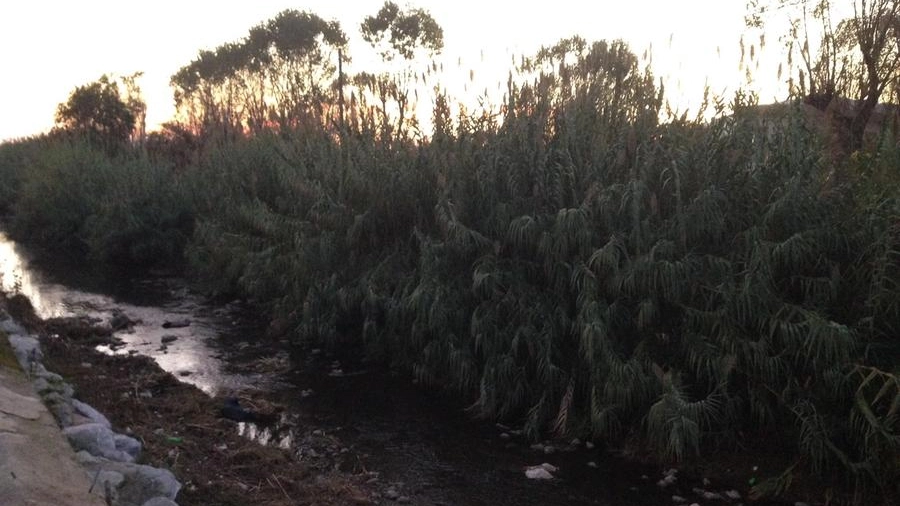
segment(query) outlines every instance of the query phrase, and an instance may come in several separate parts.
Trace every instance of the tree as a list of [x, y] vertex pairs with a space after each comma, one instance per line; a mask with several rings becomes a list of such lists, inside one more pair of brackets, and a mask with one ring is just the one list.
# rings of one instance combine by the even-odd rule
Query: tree
[[[416, 58], [418, 52], [431, 56], [443, 50], [443, 30], [427, 10], [413, 8], [402, 10], [394, 3], [387, 0], [375, 16], [366, 16], [360, 26], [362, 38], [376, 49], [385, 62], [391, 62], [399, 56], [408, 62]], [[418, 74], [408, 64], [404, 71], [395, 74], [383, 73], [376, 75], [363, 72], [353, 79], [361, 95], [372, 94], [381, 105], [379, 113], [382, 121], [381, 134], [382, 140], [386, 142], [390, 137], [403, 138], [414, 120], [411, 109], [411, 97], [413, 93], [410, 86], [413, 80], [418, 81]], [[389, 120], [388, 103], [389, 98], [395, 104], [397, 119], [395, 128]]]
[[386, 1], [382, 7], [375, 16], [367, 16], [361, 24], [361, 32], [364, 40], [376, 48], [381, 47], [380, 54], [387, 61], [393, 60], [397, 54], [408, 60], [414, 58], [416, 50], [420, 48], [424, 49], [430, 53], [439, 53], [443, 48], [443, 30], [427, 10], [419, 9], [401, 10], [394, 2]]
[[147, 105], [138, 81], [143, 76], [143, 72], [139, 71], [127, 76], [121, 77], [122, 81], [125, 86], [125, 97], [124, 101], [135, 117], [135, 124], [132, 141], [143, 147], [146, 136], [146, 123]]
[[851, 124], [851, 149], [861, 148], [864, 130], [882, 94], [890, 82], [898, 80], [900, 68], [900, 1], [896, 0], [859, 0], [854, 3], [854, 16], [850, 22], [860, 54], [865, 72], [861, 79], [859, 90], [859, 97], [862, 103]]
[[104, 74], [96, 81], [76, 88], [65, 103], [59, 104], [56, 115], [56, 122], [62, 129], [78, 135], [82, 135], [109, 152], [118, 151], [128, 140], [134, 130], [136, 121], [135, 114], [120, 96], [118, 85]]
[[895, 87], [900, 77], [900, 0], [852, 0], [853, 15], [836, 22], [833, 4], [828, 0], [752, 0], [748, 5], [747, 26], [762, 28], [766, 22], [767, 13], [773, 9], [785, 12], [790, 20], [790, 28], [784, 39], [788, 53], [788, 64], [793, 65], [794, 56], [799, 56], [802, 66], [798, 71], [796, 82], [792, 73], [790, 80], [792, 91], [823, 107], [839, 96], [857, 100], [847, 112], [847, 151], [852, 152], [862, 148], [865, 129], [886, 89]]
[[284, 129], [297, 127], [304, 122], [321, 121], [329, 104], [328, 87], [336, 71], [335, 53], [345, 49], [348, 40], [337, 21], [327, 21], [312, 13], [286, 9], [272, 19], [251, 28], [248, 35], [239, 41], [224, 44], [213, 50], [202, 50], [197, 58], [174, 74], [171, 79], [177, 111], [196, 133], [219, 131], [225, 139], [246, 131], [256, 132], [270, 125], [276, 125]]

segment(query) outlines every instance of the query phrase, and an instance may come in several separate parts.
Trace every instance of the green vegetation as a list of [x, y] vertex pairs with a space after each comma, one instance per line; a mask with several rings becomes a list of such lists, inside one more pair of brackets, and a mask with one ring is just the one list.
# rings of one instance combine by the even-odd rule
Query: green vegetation
[[[293, 345], [361, 352], [471, 400], [474, 415], [523, 423], [529, 435], [576, 434], [607, 442], [611, 447], [653, 453], [660, 461], [682, 461], [737, 448], [749, 438], [767, 437], [787, 447], [794, 461], [783, 474], [754, 487], [759, 495], [783, 492], [795, 475], [812, 473], [834, 488], [835, 498], [859, 501], [897, 499], [900, 480], [900, 208], [897, 137], [889, 128], [847, 157], [831, 157], [826, 137], [818, 134], [816, 110], [799, 100], [772, 110], [757, 106], [752, 97], [738, 93], [730, 103], [714, 102], [714, 119], [672, 117], [660, 122], [664, 94], [625, 43], [566, 39], [528, 59], [512, 74], [502, 107], [470, 112], [437, 95], [429, 138], [415, 136], [404, 81], [372, 76], [345, 80], [339, 68], [346, 41], [339, 27], [308, 13], [287, 12], [252, 30], [246, 39], [202, 54], [173, 78], [183, 123], [147, 140], [147, 153], [110, 155], [88, 144], [57, 137], [24, 140], [0, 148], [0, 177], [13, 233], [113, 262], [187, 261], [188, 271], [214, 292], [237, 294], [257, 302], [279, 321], [288, 322]], [[387, 6], [367, 23], [375, 34], [404, 18]]]
[[113, 157], [88, 141], [52, 135], [44, 138], [35, 138], [4, 146], [0, 151], [3, 167], [0, 171], [7, 177], [3, 186], [12, 190], [4, 210], [9, 213], [7, 225], [13, 235], [53, 250], [75, 256], [90, 256], [93, 260], [136, 267], [157, 263], [182, 264], [182, 252], [193, 227], [193, 207], [183, 184], [167, 167], [151, 164], [144, 158], [132, 155], [118, 155]]

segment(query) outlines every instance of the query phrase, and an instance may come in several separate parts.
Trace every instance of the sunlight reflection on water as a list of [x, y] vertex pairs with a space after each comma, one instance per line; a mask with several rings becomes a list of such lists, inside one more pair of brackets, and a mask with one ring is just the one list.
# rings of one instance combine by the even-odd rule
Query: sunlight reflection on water
[[20, 252], [17, 245], [2, 232], [0, 232], [0, 288], [6, 293], [11, 294], [20, 293], [29, 299], [38, 316], [45, 318], [71, 316], [70, 312], [66, 311], [61, 296], [61, 291], [50, 285], [46, 285], [44, 290], [40, 290], [35, 286], [38, 284], [33, 273], [28, 269], [28, 265], [24, 255]]
[[[37, 315], [44, 319], [59, 317], [88, 317], [107, 322], [112, 316], [114, 310], [120, 310], [131, 320], [137, 322], [131, 330], [114, 334], [126, 345], [113, 351], [108, 345], [97, 348], [104, 353], [119, 354], [138, 353], [152, 358], [164, 369], [183, 381], [194, 385], [211, 395], [238, 390], [255, 382], [255, 378], [225, 372], [217, 350], [211, 345], [226, 324], [205, 316], [195, 314], [204, 306], [198, 298], [186, 295], [164, 307], [132, 305], [105, 295], [85, 292], [50, 281], [28, 262], [28, 256], [16, 243], [0, 231], [0, 288], [7, 294], [20, 293], [29, 299]], [[180, 328], [162, 328], [165, 321], [189, 320], [191, 325]], [[163, 345], [163, 337], [176, 340]]]

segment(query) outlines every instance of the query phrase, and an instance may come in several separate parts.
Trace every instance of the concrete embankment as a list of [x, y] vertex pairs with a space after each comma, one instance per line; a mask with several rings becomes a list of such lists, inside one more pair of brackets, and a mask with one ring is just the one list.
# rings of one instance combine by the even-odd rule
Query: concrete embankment
[[127, 435], [114, 433], [105, 417], [89, 406], [72, 398], [72, 387], [64, 382], [63, 378], [43, 368], [38, 340], [0, 310], [0, 506], [105, 506], [172, 506], [180, 485], [169, 471], [135, 463], [141, 451], [140, 443]]

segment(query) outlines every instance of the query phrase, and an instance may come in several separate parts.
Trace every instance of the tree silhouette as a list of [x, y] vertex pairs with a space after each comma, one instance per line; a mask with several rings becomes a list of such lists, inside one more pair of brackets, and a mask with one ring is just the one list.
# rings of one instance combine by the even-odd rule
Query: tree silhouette
[[863, 147], [865, 129], [885, 91], [896, 86], [900, 75], [900, 0], [852, 0], [853, 15], [846, 19], [836, 21], [832, 4], [830, 0], [752, 0], [748, 5], [747, 25], [752, 27], [763, 28], [767, 12], [778, 9], [786, 13], [790, 22], [788, 34], [784, 37], [790, 66], [794, 56], [799, 56], [800, 64], [796, 82], [791, 75], [792, 91], [806, 98], [812, 98], [814, 104], [824, 108], [836, 97], [856, 99], [846, 112], [847, 154]]
[[257, 132], [273, 124], [283, 129], [292, 128], [310, 120], [320, 121], [330, 100], [328, 89], [336, 70], [336, 53], [346, 48], [347, 39], [338, 22], [325, 20], [312, 13], [286, 9], [272, 19], [251, 28], [248, 35], [239, 41], [224, 44], [213, 50], [201, 51], [197, 58], [174, 74], [171, 79], [178, 112], [195, 132], [220, 132], [223, 138], [231, 138], [246, 131]]
[[367, 16], [361, 25], [361, 31], [363, 38], [375, 48], [381, 46], [380, 53], [385, 60], [393, 60], [398, 54], [406, 59], [412, 59], [417, 49], [421, 48], [431, 53], [439, 53], [443, 48], [443, 30], [427, 10], [419, 9], [401, 10], [395, 3], [387, 1], [375, 16]]
[[96, 81], [75, 88], [66, 102], [59, 104], [56, 115], [56, 122], [63, 130], [82, 136], [109, 152], [116, 152], [127, 142], [135, 127], [136, 120], [135, 114], [121, 98], [117, 83], [111, 80], [106, 74]]

